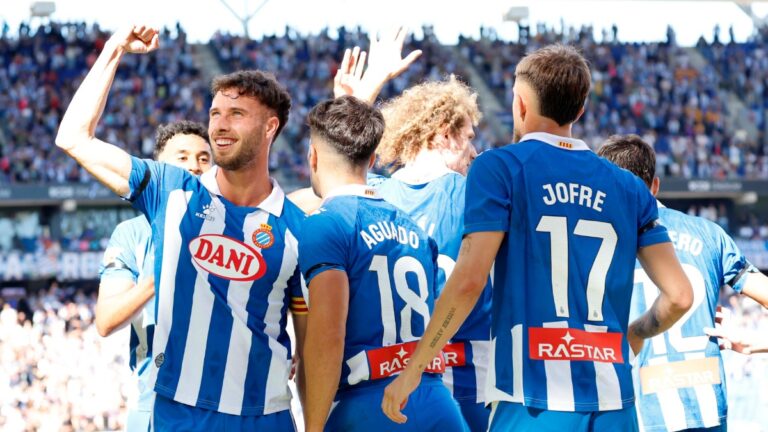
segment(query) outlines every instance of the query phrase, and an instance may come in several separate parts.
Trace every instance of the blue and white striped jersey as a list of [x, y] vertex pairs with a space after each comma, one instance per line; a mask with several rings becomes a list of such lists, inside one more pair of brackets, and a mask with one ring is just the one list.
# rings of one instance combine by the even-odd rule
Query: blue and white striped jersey
[[[391, 178], [379, 180], [377, 190], [384, 199], [405, 212], [436, 241], [439, 253], [437, 262], [438, 268], [437, 293], [441, 292], [456, 263], [462, 239], [466, 182], [466, 178], [444, 166], [435, 166], [432, 173], [421, 173], [423, 178], [433, 177], [430, 181], [419, 184], [412, 184], [402, 180], [402, 174], [407, 167], [394, 173]], [[458, 402], [484, 403], [484, 392], [487, 370], [491, 317], [491, 287], [489, 283], [473, 309], [452, 340], [456, 351], [446, 354], [446, 366], [451, 366], [451, 355], [455, 355], [458, 367], [447, 367], [443, 379]]]
[[305, 214], [284, 198], [284, 193], [274, 180], [272, 193], [257, 207], [236, 206], [221, 196], [216, 180], [217, 167], [213, 168], [198, 178], [178, 167], [133, 158], [129, 200], [151, 221], [155, 255], [155, 279], [158, 287], [156, 325], [151, 380], [157, 393], [181, 403], [234, 415], [262, 415], [289, 409], [290, 395], [288, 385], [291, 357], [289, 336], [286, 331], [287, 312], [293, 296], [301, 299], [301, 280], [297, 263], [298, 243], [296, 237]]
[[378, 197], [372, 188], [361, 185], [346, 185], [335, 190], [325, 200], [317, 212], [308, 217], [303, 228], [309, 234], [300, 245], [300, 266], [308, 285], [314, 277], [327, 270], [343, 270], [349, 279], [349, 302], [340, 387], [340, 391], [365, 384], [369, 381], [389, 378], [402, 370], [428, 323], [434, 305], [437, 246], [405, 213]]
[[[151, 240], [151, 228], [145, 216], [139, 216], [120, 223], [115, 229], [110, 239], [99, 271], [101, 282], [106, 282], [112, 279], [125, 279], [130, 280], [135, 284], [143, 280], [153, 272], [153, 248]], [[138, 379], [139, 395], [137, 408], [141, 410], [150, 410], [152, 406], [152, 396], [154, 392], [148, 384], [149, 366], [152, 356], [152, 342], [155, 326], [155, 302], [153, 297], [132, 320], [130, 324], [129, 363], [130, 368], [136, 373]]]
[[525, 135], [519, 143], [484, 152], [472, 164], [467, 181], [464, 233], [505, 232], [495, 261], [492, 305], [491, 348], [486, 402], [506, 401], [546, 410], [590, 412], [622, 409], [633, 406], [634, 400], [629, 349], [626, 337], [636, 252], [641, 247], [669, 241], [666, 229], [657, 224], [658, 215], [656, 202], [640, 179], [592, 153], [583, 141], [544, 133]]
[[[647, 431], [675, 431], [687, 429], [714, 427], [725, 421], [727, 414], [725, 376], [717, 340], [709, 338], [702, 329], [714, 326], [714, 318], [721, 286], [728, 284], [738, 293], [743, 287], [746, 272], [755, 270], [728, 235], [717, 225], [707, 220], [662, 207], [659, 211], [660, 221], [668, 230], [678, 257], [693, 287], [694, 302], [690, 310], [668, 331], [647, 341], [637, 358], [634, 371], [640, 424]], [[633, 294], [631, 315], [633, 319], [644, 313], [660, 293], [638, 263], [635, 272], [635, 288]]]

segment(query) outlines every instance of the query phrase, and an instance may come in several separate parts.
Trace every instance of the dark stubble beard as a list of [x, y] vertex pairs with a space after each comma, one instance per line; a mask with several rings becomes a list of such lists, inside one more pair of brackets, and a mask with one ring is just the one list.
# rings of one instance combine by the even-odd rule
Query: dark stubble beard
[[223, 169], [230, 171], [237, 171], [249, 165], [256, 157], [257, 148], [261, 146], [258, 142], [258, 138], [252, 137], [254, 138], [243, 139], [239, 148], [235, 153], [230, 155], [226, 158], [216, 155], [216, 151], [214, 149], [214, 158], [216, 165]]

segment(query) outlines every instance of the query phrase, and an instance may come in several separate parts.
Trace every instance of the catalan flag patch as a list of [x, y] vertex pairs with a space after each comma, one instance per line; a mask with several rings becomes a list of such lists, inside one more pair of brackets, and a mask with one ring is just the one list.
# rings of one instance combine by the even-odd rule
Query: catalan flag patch
[[291, 301], [290, 308], [291, 312], [297, 315], [306, 315], [308, 312], [308, 308], [306, 303], [303, 297], [291, 297]]

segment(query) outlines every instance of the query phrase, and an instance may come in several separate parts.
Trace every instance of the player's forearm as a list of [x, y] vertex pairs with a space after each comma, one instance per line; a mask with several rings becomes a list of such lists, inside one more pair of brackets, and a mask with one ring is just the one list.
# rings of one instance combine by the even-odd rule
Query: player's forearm
[[74, 95], [63, 117], [56, 140], [57, 146], [68, 152], [94, 137], [96, 126], [103, 112], [114, 77], [120, 61], [124, 52], [117, 44], [108, 41], [100, 55]]
[[122, 49], [115, 43], [108, 41], [102, 52], [75, 94], [64, 115], [55, 141], [56, 145], [74, 159], [97, 179], [119, 195], [126, 195], [128, 191], [128, 178], [131, 167], [130, 156], [123, 150], [95, 138], [95, 128], [104, 110], [110, 88], [123, 53]]
[[456, 274], [462, 270], [456, 269], [446, 285], [441, 295], [436, 301], [435, 308], [427, 328], [410, 360], [406, 371], [411, 370], [407, 373], [422, 373], [444, 346], [456, 333], [474, 307], [485, 285], [485, 279], [474, 276], [465, 277], [461, 274]]
[[307, 432], [319, 432], [323, 430], [327, 418], [340, 381], [344, 342], [343, 337], [339, 338], [337, 334], [318, 331], [313, 334], [309, 334], [303, 351], [304, 357], [303, 361], [306, 377], [306, 398], [307, 403], [304, 407], [304, 412]]
[[650, 338], [662, 333], [672, 327], [687, 311], [690, 307], [690, 303], [670, 301], [669, 297], [662, 293], [656, 300], [648, 311], [629, 325], [629, 331], [639, 338], [645, 339]]
[[[139, 312], [154, 295], [154, 288], [153, 277], [149, 280], [145, 280], [129, 289], [118, 292], [107, 297], [100, 296], [97, 302], [95, 317], [95, 321], [98, 333], [102, 336], [108, 336], [129, 323], [134, 316]], [[102, 286], [99, 290], [103, 292], [115, 291], [115, 290]]]
[[742, 294], [747, 296], [759, 303], [759, 304], [768, 310], [768, 277], [760, 272], [753, 272], [747, 274], [742, 290]]

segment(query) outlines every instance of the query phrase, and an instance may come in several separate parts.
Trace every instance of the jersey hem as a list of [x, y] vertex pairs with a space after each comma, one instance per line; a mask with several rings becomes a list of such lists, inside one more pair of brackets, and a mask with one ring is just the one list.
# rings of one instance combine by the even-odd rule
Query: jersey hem
[[690, 429], [702, 429], [711, 428], [723, 425], [727, 420], [727, 415], [718, 416], [719, 424], [715, 425], [706, 425], [702, 422], [698, 421], [693, 424], [682, 429], [669, 429], [665, 424], [659, 425], [653, 425], [649, 426], [643, 423], [644, 429], [649, 430], [669, 432], [675, 432], [684, 431]]
[[189, 404], [179, 400], [174, 396], [174, 392], [170, 389], [156, 383], [155, 388], [155, 393], [179, 403], [197, 408], [209, 410], [230, 415], [247, 416], [260, 416], [272, 414], [290, 409], [290, 397], [287, 403], [282, 404], [272, 409], [267, 410], [264, 405], [248, 407], [243, 407], [238, 411], [221, 408], [218, 403], [212, 401], [200, 400], [195, 404]]

